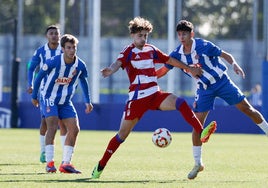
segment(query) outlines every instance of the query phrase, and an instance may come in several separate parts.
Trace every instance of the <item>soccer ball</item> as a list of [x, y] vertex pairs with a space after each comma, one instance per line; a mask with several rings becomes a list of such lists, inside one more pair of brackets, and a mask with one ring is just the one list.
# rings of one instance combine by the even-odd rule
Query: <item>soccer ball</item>
[[155, 130], [152, 137], [152, 142], [157, 146], [161, 148], [165, 148], [166, 147], [171, 143], [172, 139], [171, 134], [169, 130], [165, 128], [159, 128]]

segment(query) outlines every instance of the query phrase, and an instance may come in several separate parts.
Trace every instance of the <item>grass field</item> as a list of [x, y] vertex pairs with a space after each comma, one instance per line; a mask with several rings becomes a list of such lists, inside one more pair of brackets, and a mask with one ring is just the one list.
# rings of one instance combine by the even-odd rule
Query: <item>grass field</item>
[[[194, 187], [205, 188], [230, 188], [237, 187], [250, 188], [254, 187], [261, 188], [267, 188], [268, 184], [268, 140], [266, 136], [262, 135], [218, 134], [214, 134], [209, 142], [203, 146], [203, 160], [206, 166], [205, 171], [201, 172], [195, 180], [188, 180], [187, 175], [193, 166], [193, 162], [191, 144], [191, 133], [172, 133], [173, 139], [171, 145], [166, 148], [157, 148], [151, 141], [151, 133], [145, 132], [133, 132], [126, 141], [113, 156], [109, 162], [100, 179], [96, 180], [91, 180], [90, 175], [93, 168], [97, 162], [101, 157], [109, 139], [115, 134], [115, 132], [85, 131], [80, 132], [75, 153], [73, 157], [73, 163], [77, 169], [81, 170], [83, 174], [62, 174], [58, 172], [55, 174], [49, 174], [45, 173], [45, 164], [39, 163], [39, 134], [37, 129], [0, 129], [0, 187], [7, 188], [16, 187], [21, 188], [25, 187], [34, 188], [54, 187], [59, 188], [81, 187], [112, 188], [137, 188], [141, 187], [158, 188], [164, 187], [169, 188], [189, 188]], [[59, 135], [57, 137], [55, 163], [58, 168], [61, 161], [62, 150], [61, 149]]]

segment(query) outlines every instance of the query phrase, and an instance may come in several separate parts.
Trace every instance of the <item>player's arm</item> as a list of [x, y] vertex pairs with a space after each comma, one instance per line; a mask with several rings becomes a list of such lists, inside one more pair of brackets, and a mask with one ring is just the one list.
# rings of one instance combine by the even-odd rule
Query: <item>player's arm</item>
[[222, 52], [220, 56], [222, 58], [228, 62], [229, 64], [233, 66], [233, 70], [234, 70], [236, 74], [240, 75], [244, 78], [245, 78], [245, 74], [242, 68], [238, 65], [236, 61], [232, 55], [222, 50]]
[[175, 67], [180, 68], [186, 71], [187, 72], [191, 73], [193, 77], [197, 78], [201, 76], [203, 72], [202, 69], [203, 68], [197, 67], [193, 67], [189, 66], [186, 64], [172, 57], [170, 57], [168, 61], [166, 63]]
[[85, 100], [86, 110], [85, 108], [85, 113], [89, 113], [93, 110], [93, 106], [90, 99], [90, 94], [89, 89], [88, 82], [85, 76], [80, 76], [79, 79], [80, 77], [80, 81], [81, 85]]
[[42, 79], [45, 77], [46, 73], [47, 75], [48, 65], [46, 64], [45, 63], [38, 73], [36, 79], [35, 78], [32, 92], [32, 102], [34, 106], [38, 107], [39, 103], [37, 97], [38, 99], [38, 93]]
[[28, 86], [27, 91], [30, 95], [32, 93], [32, 89], [33, 89], [32, 85], [33, 85], [34, 74], [35, 70], [39, 63], [39, 62], [32, 59], [29, 63], [28, 70]]
[[156, 70], [156, 74], [157, 78], [160, 78], [167, 74], [167, 72], [171, 69], [169, 69], [165, 66], [163, 66], [161, 67]]
[[108, 67], [102, 69], [101, 72], [101, 73], [104, 78], [109, 76], [118, 71], [122, 64], [122, 62], [118, 60], [117, 60]]

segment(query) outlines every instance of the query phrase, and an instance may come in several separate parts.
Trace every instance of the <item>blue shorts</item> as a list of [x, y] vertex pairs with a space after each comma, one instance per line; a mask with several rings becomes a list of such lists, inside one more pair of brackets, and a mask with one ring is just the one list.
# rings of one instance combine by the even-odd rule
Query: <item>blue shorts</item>
[[77, 118], [77, 113], [71, 101], [70, 103], [61, 105], [57, 104], [56, 105], [52, 103], [48, 103], [44, 102], [47, 100], [42, 100], [42, 103], [40, 103], [42, 111], [42, 115], [43, 114], [45, 118], [52, 116], [56, 116], [60, 119], [73, 118]]
[[218, 97], [222, 99], [230, 105], [234, 105], [240, 103], [245, 97], [245, 96], [237, 86], [232, 82], [228, 76], [224, 75], [223, 75], [221, 79], [217, 80], [217, 82], [216, 83], [209, 86], [205, 89], [201, 88], [197, 89], [195, 96], [195, 101], [193, 105], [193, 111], [196, 112], [206, 112], [215, 108], [214, 107], [215, 98]]

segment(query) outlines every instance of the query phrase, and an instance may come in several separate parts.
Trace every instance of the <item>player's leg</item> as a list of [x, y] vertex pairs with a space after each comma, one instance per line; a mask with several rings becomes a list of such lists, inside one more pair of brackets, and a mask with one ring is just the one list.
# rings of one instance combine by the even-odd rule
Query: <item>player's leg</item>
[[62, 162], [59, 168], [59, 171], [65, 173], [81, 173], [80, 171], [76, 170], [74, 166], [71, 163], [72, 157], [74, 152], [74, 148], [76, 143], [77, 137], [79, 133], [80, 129], [79, 122], [76, 110], [71, 102], [70, 104], [60, 106], [58, 111], [58, 115], [61, 120], [62, 125], [67, 129], [66, 137], [65, 142], [63, 149], [63, 155]]
[[236, 104], [236, 107], [242, 112], [252, 119], [252, 121], [262, 129], [267, 136], [268, 136], [268, 125], [266, 121], [260, 112], [253, 107], [248, 101], [245, 97], [240, 103]]
[[99, 178], [105, 167], [111, 157], [116, 151], [119, 147], [125, 140], [131, 131], [138, 121], [138, 118], [137, 118], [133, 120], [125, 120], [123, 117], [122, 119], [119, 131], [118, 132], [110, 141], [103, 155], [101, 160], [99, 162], [95, 167], [92, 173], [91, 179], [95, 179]]
[[[200, 134], [198, 133], [193, 129], [192, 134], [192, 142], [193, 146], [192, 149], [194, 161], [195, 163], [193, 168], [188, 175], [188, 179], [194, 179], [197, 175], [198, 173], [204, 169], [204, 165], [202, 159], [202, 143], [200, 139]], [[195, 113], [197, 118], [198, 118], [202, 125], [204, 125], [204, 123], [209, 112], [201, 112], [199, 113]]]
[[55, 151], [54, 141], [56, 133], [58, 126], [58, 117], [56, 116], [50, 116], [46, 118], [45, 118], [47, 126], [46, 141], [46, 145], [45, 149], [46, 157], [47, 164], [46, 169], [47, 172], [56, 172], [56, 169], [54, 165], [54, 155]]
[[[205, 122], [210, 110], [213, 109], [214, 99], [215, 101], [215, 95], [213, 91], [214, 90], [207, 90], [199, 89], [196, 91], [195, 100], [193, 106], [196, 116], [204, 127]], [[195, 163], [193, 168], [188, 175], [188, 179], [193, 179], [197, 177], [198, 173], [204, 169], [204, 165], [202, 159], [202, 143], [199, 138], [200, 138], [200, 135], [194, 130], [193, 129], [192, 136], [192, 140], [193, 148], [192, 146], [193, 156]], [[208, 128], [209, 126], [205, 127]]]
[[63, 148], [63, 157], [62, 162], [60, 166], [59, 171], [63, 173], [81, 173], [80, 171], [75, 169], [75, 168], [71, 163], [72, 157], [74, 152], [74, 148], [76, 143], [77, 137], [80, 130], [79, 124], [78, 122], [78, 118], [67, 118], [61, 120], [63, 126], [64, 125], [67, 129], [67, 133], [64, 147]]
[[183, 117], [195, 130], [195, 131], [201, 135], [201, 138], [200, 138], [202, 142], [207, 142], [211, 134], [215, 131], [216, 127], [216, 122], [212, 122], [206, 129], [203, 129], [203, 126], [198, 119], [190, 107], [183, 98], [178, 97], [172, 94], [171, 94], [165, 98], [160, 105], [159, 109], [160, 108], [162, 110], [173, 110], [177, 109], [181, 113]]
[[109, 160], [113, 154], [124, 141], [132, 130], [136, 124], [143, 115], [151, 106], [151, 101], [154, 97], [154, 95], [152, 95], [147, 97], [140, 99], [132, 101], [128, 101], [125, 106], [124, 112], [121, 121], [119, 130], [117, 134], [110, 141], [104, 153], [102, 158], [93, 170], [91, 178], [94, 179], [99, 178], [104, 168]]
[[203, 127], [202, 125], [196, 117], [194, 113], [184, 99], [176, 96], [172, 94], [170, 94], [163, 100], [159, 107], [160, 110], [176, 110], [180, 111], [184, 119], [200, 134], [202, 133]]
[[46, 162], [45, 151], [45, 137], [47, 129], [47, 124], [46, 126], [45, 118], [43, 117], [41, 117], [40, 130], [39, 129], [40, 137], [39, 135], [40, 145], [40, 161], [41, 163], [45, 163]]
[[224, 85], [221, 90], [220, 93], [222, 98], [230, 105], [234, 105], [242, 112], [252, 119], [252, 121], [262, 129], [267, 136], [268, 134], [268, 126], [267, 122], [259, 111], [254, 108], [248, 101], [245, 96], [239, 88], [230, 80], [229, 79], [229, 83]]
[[65, 143], [66, 138], [67, 130], [66, 126], [63, 124], [61, 120], [59, 120], [60, 135], [60, 137], [62, 149], [63, 150]]

